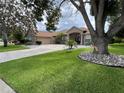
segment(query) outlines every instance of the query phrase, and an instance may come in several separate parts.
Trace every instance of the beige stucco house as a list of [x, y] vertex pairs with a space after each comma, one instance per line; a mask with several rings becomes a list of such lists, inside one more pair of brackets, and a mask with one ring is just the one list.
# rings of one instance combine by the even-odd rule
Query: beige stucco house
[[55, 32], [46, 32], [40, 31], [36, 33], [35, 37], [35, 41], [39, 41], [43, 43], [41, 44], [55, 44], [55, 40], [56, 36], [60, 34], [61, 33], [63, 33], [65, 35], [65, 39], [67, 40], [72, 39], [76, 41], [77, 43], [83, 45], [92, 43], [91, 42], [91, 37], [89, 32], [87, 28], [81, 28], [73, 27], [67, 30]]

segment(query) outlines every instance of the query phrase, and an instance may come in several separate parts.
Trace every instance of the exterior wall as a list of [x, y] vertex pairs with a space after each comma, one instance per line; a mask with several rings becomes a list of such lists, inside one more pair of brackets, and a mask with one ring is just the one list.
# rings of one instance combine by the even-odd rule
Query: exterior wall
[[54, 38], [46, 37], [37, 37], [36, 41], [41, 41], [43, 45], [44, 44], [54, 44], [55, 42], [54, 43]]
[[87, 39], [91, 39], [91, 36], [89, 35], [85, 35], [85, 37], [83, 38]]
[[91, 36], [92, 35], [88, 34], [84, 36], [84, 45], [88, 45], [91, 44]]

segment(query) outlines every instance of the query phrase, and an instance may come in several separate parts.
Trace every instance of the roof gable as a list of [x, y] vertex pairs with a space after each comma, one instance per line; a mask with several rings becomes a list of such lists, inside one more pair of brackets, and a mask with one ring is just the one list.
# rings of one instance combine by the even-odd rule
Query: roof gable
[[77, 31], [82, 32], [82, 30], [74, 26], [75, 27], [70, 28], [67, 32], [66, 30], [66, 33], [73, 31]]

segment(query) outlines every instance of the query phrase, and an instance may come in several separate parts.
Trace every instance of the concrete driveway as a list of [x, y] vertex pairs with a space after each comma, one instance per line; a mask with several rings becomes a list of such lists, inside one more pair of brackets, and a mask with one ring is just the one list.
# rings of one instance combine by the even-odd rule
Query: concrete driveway
[[[6, 62], [11, 60], [18, 59], [31, 56], [42, 54], [55, 51], [67, 49], [67, 46], [63, 45], [56, 45], [52, 44], [54, 45], [38, 45], [40, 46], [35, 45], [27, 46], [28, 47], [31, 49], [20, 50], [14, 51], [4, 52], [2, 53], [1, 51], [0, 56], [0, 63]], [[83, 46], [79, 45], [78, 48], [83, 48], [87, 46]]]

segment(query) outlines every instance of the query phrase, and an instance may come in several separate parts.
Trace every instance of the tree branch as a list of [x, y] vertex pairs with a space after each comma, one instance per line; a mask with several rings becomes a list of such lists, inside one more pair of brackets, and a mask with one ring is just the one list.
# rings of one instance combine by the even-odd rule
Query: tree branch
[[121, 11], [121, 15], [117, 22], [111, 26], [107, 33], [108, 37], [112, 38], [114, 36], [120, 31], [123, 29], [124, 29], [124, 0], [121, 0], [121, 4], [122, 10]]
[[59, 5], [59, 10], [62, 5], [66, 0], [62, 0], [62, 1]]
[[112, 38], [114, 36], [120, 31], [123, 29], [124, 29], [124, 19], [120, 17], [118, 21], [119, 22], [117, 22], [111, 26], [107, 33], [108, 37]]
[[81, 13], [84, 19], [89, 30], [91, 34], [91, 36], [95, 36], [96, 34], [94, 29], [91, 23], [85, 8], [83, 0], [79, 0], [80, 4], [79, 10]]
[[77, 8], [78, 11], [80, 7], [76, 4], [74, 0], [70, 0], [73, 5]]
[[98, 12], [96, 16], [96, 30], [99, 36], [102, 37], [104, 36], [104, 29], [105, 21], [106, 19], [104, 18], [106, 18], [104, 14], [105, 4], [105, 0], [100, 0], [98, 3]]
[[99, 8], [98, 13], [98, 15], [101, 20], [102, 18], [104, 13], [105, 1], [106, 0], [100, 0], [99, 3], [98, 10]]
[[[97, 14], [98, 10], [96, 0], [91, 0], [91, 6], [92, 4], [91, 8], [92, 6], [92, 11], [94, 16], [97, 17]], [[95, 19], [96, 19], [96, 18], [95, 17]]]

